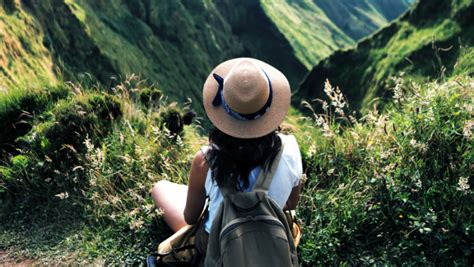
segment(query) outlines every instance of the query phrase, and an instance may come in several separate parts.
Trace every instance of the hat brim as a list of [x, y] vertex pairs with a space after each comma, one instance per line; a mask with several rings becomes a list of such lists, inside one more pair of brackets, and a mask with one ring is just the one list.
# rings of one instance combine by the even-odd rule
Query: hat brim
[[[206, 80], [203, 87], [203, 104], [208, 117], [215, 127], [227, 134], [234, 137], [246, 139], [253, 138], [257, 138], [268, 134], [277, 129], [285, 117], [289, 109], [291, 101], [291, 92], [289, 83], [285, 76], [280, 71], [268, 64], [259, 60], [251, 58], [236, 58], [224, 62], [214, 68]], [[273, 96], [272, 104], [266, 113], [260, 117], [254, 120], [244, 121], [237, 119], [226, 113], [225, 109], [221, 106], [214, 106], [212, 102], [217, 93], [218, 88], [218, 84], [213, 77], [214, 73], [222, 77], [226, 77], [233, 67], [242, 59], [250, 60], [263, 69], [267, 74], [272, 84]]]

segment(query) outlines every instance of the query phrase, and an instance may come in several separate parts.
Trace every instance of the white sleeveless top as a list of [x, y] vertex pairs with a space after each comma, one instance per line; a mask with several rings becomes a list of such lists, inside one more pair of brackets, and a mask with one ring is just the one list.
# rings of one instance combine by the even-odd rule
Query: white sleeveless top
[[[283, 209], [293, 188], [299, 184], [299, 181], [302, 174], [302, 162], [299, 147], [294, 136], [280, 134], [281, 139], [284, 147], [280, 161], [270, 185], [268, 195], [272, 199]], [[212, 178], [211, 170], [209, 168], [205, 183], [205, 188], [206, 194], [209, 198], [209, 212], [204, 224], [206, 232], [210, 233], [212, 223], [218, 208], [223, 201], [223, 197], [216, 182]], [[251, 191], [261, 170], [261, 167], [256, 167], [249, 173], [249, 187], [245, 191]]]

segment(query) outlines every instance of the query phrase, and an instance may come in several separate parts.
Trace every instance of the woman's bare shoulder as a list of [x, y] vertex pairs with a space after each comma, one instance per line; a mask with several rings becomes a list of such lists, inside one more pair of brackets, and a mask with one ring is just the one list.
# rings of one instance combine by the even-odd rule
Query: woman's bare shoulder
[[192, 165], [193, 165], [193, 170], [195, 167], [195, 171], [198, 171], [198, 173], [208, 172], [207, 171], [209, 167], [208, 164], [206, 157], [206, 152], [208, 151], [203, 151], [203, 149], [201, 149], [197, 151], [194, 157]]

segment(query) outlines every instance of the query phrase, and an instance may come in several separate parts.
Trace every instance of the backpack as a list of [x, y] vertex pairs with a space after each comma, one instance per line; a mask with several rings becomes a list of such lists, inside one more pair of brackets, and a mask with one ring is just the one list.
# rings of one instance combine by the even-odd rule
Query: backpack
[[282, 154], [283, 144], [268, 173], [265, 165], [261, 171], [252, 192], [236, 192], [226, 188], [220, 188], [224, 198], [213, 221], [209, 239], [205, 261], [205, 266], [223, 266], [227, 267], [236, 266], [298, 266], [297, 252], [293, 241], [292, 234], [284, 213], [277, 203], [267, 196], [268, 190]]

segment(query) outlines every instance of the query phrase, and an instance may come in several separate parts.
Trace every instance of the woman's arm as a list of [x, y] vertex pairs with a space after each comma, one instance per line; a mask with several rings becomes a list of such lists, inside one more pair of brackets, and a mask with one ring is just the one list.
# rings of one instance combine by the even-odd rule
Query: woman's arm
[[202, 212], [206, 200], [205, 185], [206, 178], [209, 166], [202, 151], [198, 151], [195, 156], [193, 160], [189, 178], [188, 189], [186, 204], [184, 211], [184, 218], [187, 224], [195, 224], [198, 220]]
[[296, 209], [298, 201], [299, 201], [300, 192], [303, 184], [304, 183], [300, 180], [299, 184], [297, 186], [293, 187], [289, 197], [284, 208], [284, 210], [292, 210]]

